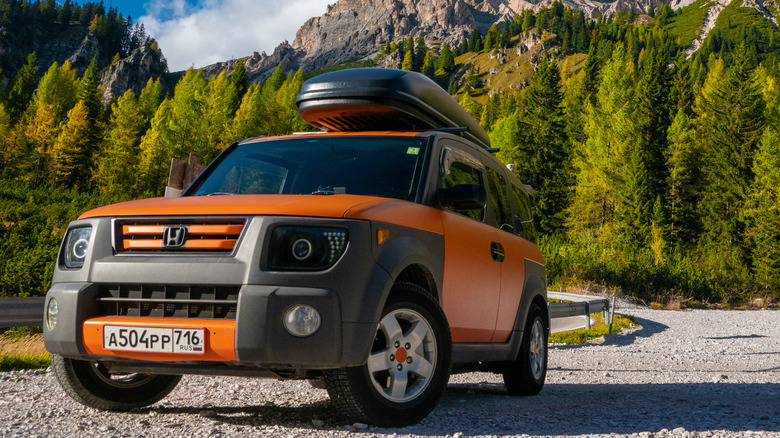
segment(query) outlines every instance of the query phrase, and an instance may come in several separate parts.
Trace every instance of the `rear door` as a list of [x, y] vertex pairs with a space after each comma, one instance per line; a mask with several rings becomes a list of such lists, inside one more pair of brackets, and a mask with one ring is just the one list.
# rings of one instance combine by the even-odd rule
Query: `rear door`
[[[443, 210], [442, 219], [445, 236], [445, 263], [442, 293], [442, 306], [450, 325], [453, 342], [489, 342], [493, 339], [498, 309], [501, 278], [501, 262], [497, 260], [496, 247], [499, 230], [485, 223], [485, 210], [463, 211], [453, 211]], [[451, 139], [442, 139], [440, 165], [448, 170], [445, 175], [439, 175], [439, 188], [445, 188], [460, 184], [486, 184], [485, 167], [470, 148]]]
[[513, 330], [518, 308], [521, 300], [525, 274], [525, 255], [529, 253], [529, 243], [515, 235], [518, 222], [514, 217], [511, 184], [507, 180], [504, 168], [497, 161], [485, 159], [486, 171], [488, 182], [488, 213], [487, 222], [498, 230], [496, 239], [503, 253], [503, 260], [501, 264], [500, 294], [495, 331], [491, 342], [506, 342]]

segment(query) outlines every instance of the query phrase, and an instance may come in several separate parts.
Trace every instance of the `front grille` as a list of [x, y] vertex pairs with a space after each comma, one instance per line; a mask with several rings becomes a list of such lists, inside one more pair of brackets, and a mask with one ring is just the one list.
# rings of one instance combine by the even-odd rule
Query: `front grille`
[[115, 221], [115, 248], [118, 253], [143, 253], [147, 254], [162, 253], [174, 254], [183, 252], [196, 253], [229, 254], [234, 250], [237, 242], [244, 228], [246, 220], [242, 218], [164, 218], [162, 219], [121, 219]]
[[222, 319], [235, 320], [238, 297], [240, 287], [234, 286], [195, 286], [135, 285], [101, 285], [98, 300], [101, 316], [119, 316], [136, 317]]

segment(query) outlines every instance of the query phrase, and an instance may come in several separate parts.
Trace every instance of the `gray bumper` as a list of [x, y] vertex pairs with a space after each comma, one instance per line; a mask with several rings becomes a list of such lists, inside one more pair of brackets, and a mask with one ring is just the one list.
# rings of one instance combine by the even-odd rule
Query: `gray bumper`
[[[235, 351], [238, 361], [232, 364], [268, 368], [314, 369], [358, 365], [365, 362], [373, 336], [374, 324], [370, 322], [343, 322], [341, 315], [341, 304], [338, 296], [333, 290], [293, 287], [255, 286], [248, 285], [240, 289], [235, 326]], [[46, 303], [56, 298], [59, 309], [59, 321], [53, 330], [44, 323], [44, 339], [46, 347], [50, 352], [73, 358], [117, 361], [116, 357], [88, 356], [82, 344], [82, 323], [91, 318], [100, 316], [95, 299], [98, 293], [98, 285], [86, 283], [62, 283], [53, 285], [47, 294]], [[321, 328], [309, 337], [295, 337], [284, 328], [283, 317], [286, 310], [297, 304], [306, 304], [317, 309], [321, 317]], [[149, 325], [165, 326], [165, 318], [149, 318]], [[199, 321], [207, 324], [207, 320], [193, 319], [193, 325], [197, 326]]]

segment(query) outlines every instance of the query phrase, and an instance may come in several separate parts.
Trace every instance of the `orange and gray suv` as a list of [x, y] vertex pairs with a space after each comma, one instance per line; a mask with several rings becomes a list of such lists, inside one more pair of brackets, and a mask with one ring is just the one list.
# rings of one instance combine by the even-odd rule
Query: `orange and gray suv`
[[104, 410], [126, 410], [153, 404], [170, 392], [184, 374], [195, 374], [306, 379], [326, 388], [334, 404], [350, 419], [385, 426], [407, 425], [421, 420], [435, 407], [452, 372], [480, 370], [501, 373], [511, 395], [538, 394], [546, 380], [548, 321], [544, 263], [533, 236], [528, 189], [490, 153], [488, 136], [438, 85], [420, 74], [397, 70], [357, 69], [325, 74], [306, 81], [297, 100], [304, 120], [326, 132], [244, 140], [228, 147], [178, 198], [155, 198], [116, 204], [89, 211], [70, 224], [59, 251], [56, 270], [46, 303], [44, 337], [57, 379], [68, 394], [85, 405]]

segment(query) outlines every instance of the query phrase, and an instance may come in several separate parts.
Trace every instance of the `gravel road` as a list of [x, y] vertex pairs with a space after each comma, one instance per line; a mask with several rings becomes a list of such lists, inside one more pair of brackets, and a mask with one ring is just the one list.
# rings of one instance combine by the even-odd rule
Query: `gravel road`
[[228, 437], [332, 437], [433, 436], [437, 437], [502, 436], [765, 437], [780, 437], [780, 311], [724, 311], [702, 310], [675, 312], [632, 308], [619, 311], [634, 316], [642, 328], [629, 335], [609, 335], [603, 342], [579, 346], [551, 346], [547, 385], [537, 397], [515, 398], [506, 395], [500, 376], [482, 373], [454, 375], [441, 402], [430, 416], [414, 427], [385, 429], [345, 423], [331, 410], [325, 390], [314, 389], [305, 382], [216, 377], [185, 377], [175, 391], [153, 407], [128, 413], [107, 413], [85, 408], [70, 399], [57, 384], [52, 374], [36, 371], [0, 373], [0, 436], [159, 437], [219, 436]]

